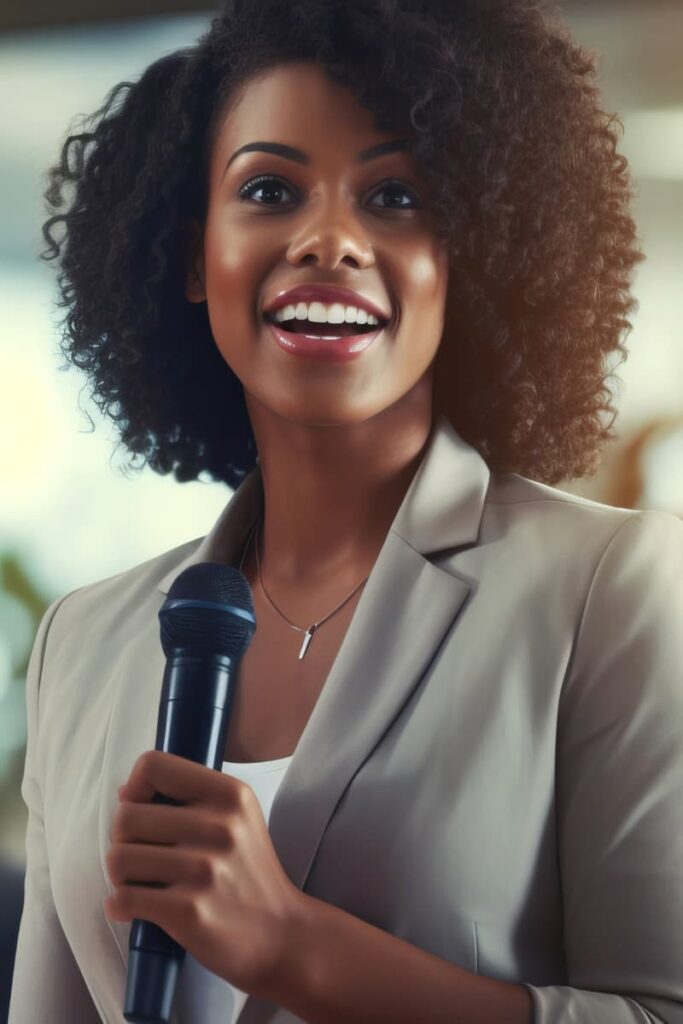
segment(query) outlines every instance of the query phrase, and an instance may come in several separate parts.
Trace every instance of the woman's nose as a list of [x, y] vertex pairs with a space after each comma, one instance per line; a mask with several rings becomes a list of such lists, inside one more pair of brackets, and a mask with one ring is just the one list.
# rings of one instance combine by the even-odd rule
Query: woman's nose
[[373, 247], [366, 230], [356, 215], [341, 201], [320, 203], [309, 215], [288, 248], [288, 259], [298, 263], [313, 257], [318, 265], [331, 269], [343, 262], [362, 268], [371, 265], [375, 260]]

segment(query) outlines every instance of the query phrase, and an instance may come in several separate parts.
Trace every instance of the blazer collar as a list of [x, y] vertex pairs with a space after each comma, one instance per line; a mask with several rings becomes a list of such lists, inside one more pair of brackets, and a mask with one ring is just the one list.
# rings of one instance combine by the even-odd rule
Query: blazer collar
[[[437, 417], [423, 458], [396, 514], [390, 530], [416, 551], [426, 556], [435, 552], [474, 543], [477, 537], [490, 475], [488, 466], [478, 452], [458, 435], [448, 420], [442, 414]], [[167, 595], [175, 578], [189, 566], [205, 561], [221, 561], [227, 564], [235, 564], [251, 527], [263, 509], [263, 486], [260, 466], [258, 462], [234, 492], [209, 533], [199, 541], [197, 547], [162, 578], [158, 584], [158, 590]]]

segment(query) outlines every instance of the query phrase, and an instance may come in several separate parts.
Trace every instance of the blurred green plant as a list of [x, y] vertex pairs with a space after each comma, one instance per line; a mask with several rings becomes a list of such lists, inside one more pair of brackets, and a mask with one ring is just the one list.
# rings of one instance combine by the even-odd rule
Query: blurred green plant
[[25, 683], [29, 659], [38, 626], [45, 611], [54, 598], [46, 594], [15, 552], [2, 552], [0, 556], [0, 852], [12, 854], [18, 847], [25, 817], [20, 791], [26, 740]]

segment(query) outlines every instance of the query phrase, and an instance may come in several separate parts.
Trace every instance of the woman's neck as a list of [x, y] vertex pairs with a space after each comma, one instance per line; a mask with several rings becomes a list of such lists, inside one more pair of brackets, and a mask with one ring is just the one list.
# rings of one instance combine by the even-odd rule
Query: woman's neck
[[432, 430], [431, 404], [415, 416], [382, 414], [358, 424], [338, 426], [314, 426], [278, 419], [268, 411], [250, 408], [258, 449], [263, 485], [265, 516], [260, 528], [259, 548], [262, 570], [270, 581], [285, 585], [342, 576], [357, 580], [359, 571], [374, 563], [390, 526], [421, 461]]

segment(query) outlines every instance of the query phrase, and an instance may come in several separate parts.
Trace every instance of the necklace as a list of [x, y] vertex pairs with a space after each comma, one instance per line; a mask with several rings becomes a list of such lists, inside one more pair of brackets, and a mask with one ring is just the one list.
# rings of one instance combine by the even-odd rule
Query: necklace
[[369, 577], [365, 578], [336, 608], [323, 618], [306, 629], [297, 626], [290, 621], [277, 607], [272, 600], [265, 587], [262, 579], [258, 547], [260, 528], [260, 517], [250, 532], [244, 547], [239, 567], [241, 571], [247, 549], [252, 536], [256, 533], [254, 546], [259, 582], [268, 601], [276, 612], [292, 629], [305, 634], [298, 656], [299, 661], [303, 659], [310, 644], [315, 631], [338, 611], [356, 593]]

